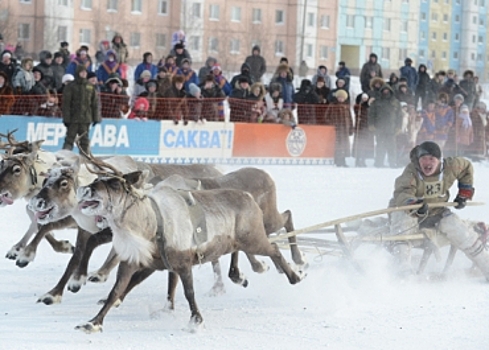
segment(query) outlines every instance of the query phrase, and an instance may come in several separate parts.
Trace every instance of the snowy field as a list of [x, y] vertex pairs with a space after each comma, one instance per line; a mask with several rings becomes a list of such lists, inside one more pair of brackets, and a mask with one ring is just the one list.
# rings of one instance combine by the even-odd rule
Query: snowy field
[[[176, 309], [172, 314], [159, 311], [164, 307], [167, 283], [167, 273], [157, 272], [133, 291], [119, 308], [111, 310], [105, 320], [103, 333], [87, 334], [74, 330], [75, 326], [92, 318], [101, 307], [96, 302], [107, 295], [115, 279], [114, 273], [106, 284], [87, 284], [76, 295], [66, 290], [61, 304], [50, 306], [36, 303], [37, 298], [52, 288], [61, 275], [70, 256], [55, 253], [43, 242], [33, 263], [23, 269], [18, 268], [12, 260], [0, 259], [0, 349], [223, 349], [460, 349], [489, 349], [489, 286], [482, 277], [468, 277], [465, 272], [472, 264], [459, 252], [448, 278], [445, 282], [426, 282], [421, 279], [399, 281], [395, 276], [390, 255], [372, 245], [363, 245], [355, 253], [355, 258], [367, 273], [363, 275], [354, 270], [349, 262], [338, 257], [310, 252], [307, 256], [309, 263], [308, 276], [300, 284], [293, 286], [273, 269], [262, 275], [253, 273], [243, 254], [239, 263], [250, 281], [248, 288], [238, 287], [226, 278], [226, 294], [216, 297], [206, 296], [213, 282], [211, 266], [194, 267], [196, 299], [205, 321], [205, 328], [194, 335], [183, 331], [191, 315], [180, 285], [177, 294]], [[291, 209], [297, 228], [376, 209], [385, 208], [393, 190], [393, 180], [403, 169], [349, 169], [326, 166], [272, 166], [265, 168], [277, 183], [279, 210]], [[0, 210], [2, 229], [0, 244], [4, 254], [23, 234], [28, 225], [23, 202]], [[465, 218], [488, 222], [489, 186], [489, 166], [476, 163], [475, 200], [488, 203], [481, 207], [469, 207], [458, 213]], [[110, 247], [105, 246], [96, 251], [89, 270], [98, 269]], [[425, 275], [441, 271], [443, 263], [431, 258]], [[57, 234], [58, 238], [74, 239], [74, 231], [66, 230]], [[223, 267], [229, 264], [229, 256], [221, 259]], [[448, 250], [446, 246], [442, 251], [444, 259]], [[285, 250], [285, 257], [290, 260], [290, 254]], [[224, 167], [226, 172], [236, 168]], [[415, 251], [417, 257], [422, 251]]]

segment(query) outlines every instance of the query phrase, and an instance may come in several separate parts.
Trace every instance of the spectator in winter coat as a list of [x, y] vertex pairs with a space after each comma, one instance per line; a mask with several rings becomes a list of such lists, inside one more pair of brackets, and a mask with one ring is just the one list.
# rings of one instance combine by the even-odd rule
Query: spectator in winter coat
[[35, 83], [34, 76], [32, 71], [33, 67], [33, 61], [31, 57], [22, 59], [20, 68], [17, 70], [13, 79], [13, 83], [14, 91], [18, 94], [29, 94], [31, 91]]
[[157, 80], [151, 79], [153, 80], [149, 80], [146, 84], [146, 93], [141, 94], [148, 100], [149, 104], [149, 106], [147, 116], [150, 119], [157, 119], [157, 111], [158, 109], [163, 107], [163, 104], [158, 102], [160, 102], [157, 93], [158, 85]]
[[105, 118], [115, 119], [119, 119], [123, 114], [127, 114], [127, 110], [129, 109], [129, 97], [123, 86], [123, 82], [117, 74], [112, 74], [105, 83], [102, 88], [102, 92], [100, 95], [102, 103], [103, 113]]
[[122, 72], [120, 68], [120, 64], [118, 62], [117, 55], [115, 51], [111, 49], [106, 51], [105, 59], [99, 66], [96, 73], [99, 85], [103, 85], [105, 83], [111, 74], [117, 74], [121, 77]]
[[440, 93], [436, 104], [434, 121], [429, 106], [428, 108], [429, 114], [429, 120], [427, 120], [423, 114], [423, 123], [420, 131], [418, 134], [418, 138], [421, 142], [422, 139], [430, 139], [434, 141], [443, 149], [449, 137], [450, 131], [454, 124], [455, 120], [454, 111], [448, 104], [448, 96], [444, 93]]
[[184, 60], [188, 60], [188, 62], [191, 62], [191, 56], [189, 52], [185, 48], [184, 43], [177, 43], [174, 47], [170, 54], [174, 56], [177, 67], [182, 68], [182, 65]]
[[62, 78], [65, 73], [65, 68], [63, 65], [63, 57], [61, 53], [57, 51], [54, 55], [54, 59], [51, 65], [51, 68], [53, 72], [53, 73], [54, 82], [53, 80], [54, 88], [58, 93], [62, 86]]
[[226, 96], [230, 95], [232, 91], [232, 87], [231, 85], [222, 74], [222, 72], [221, 67], [217, 64], [215, 64], [212, 69], [211, 73], [213, 74], [215, 82]]
[[369, 98], [368, 94], [364, 93], [360, 93], [356, 98], [355, 105], [354, 104], [355, 121], [354, 142], [352, 150], [355, 161], [355, 167], [366, 167], [366, 158], [373, 158], [374, 144], [374, 139], [373, 135], [368, 128], [368, 116], [369, 106], [368, 102]]
[[278, 83], [271, 83], [269, 87], [268, 92], [265, 96], [266, 115], [264, 119], [270, 121], [275, 121], [279, 118], [279, 114], [284, 108], [284, 101], [282, 97], [282, 85]]
[[168, 72], [165, 66], [162, 66], [158, 68], [158, 74], [156, 80], [158, 85], [157, 94], [158, 97], [163, 97], [165, 92], [172, 87], [172, 74]]
[[435, 100], [437, 99], [440, 92], [442, 92], [441, 90], [443, 86], [444, 80], [444, 74], [441, 73], [443, 72], [437, 72], [434, 77], [430, 80], [430, 82], [428, 90], [428, 99], [431, 100]]
[[438, 140], [437, 125], [440, 126], [440, 119], [437, 124], [436, 103], [434, 100], [427, 100], [426, 103], [426, 107], [422, 110], [421, 115], [423, 121], [420, 129], [417, 136], [417, 144], [421, 143], [425, 141], [435, 141], [440, 144], [442, 148], [446, 140], [442, 139]]
[[292, 83], [292, 77], [288, 66], [284, 64], [280, 64], [272, 80], [272, 82], [280, 83], [282, 86], [282, 96], [284, 103], [284, 108], [292, 109], [293, 99], [294, 87]]
[[232, 94], [228, 97], [235, 99], [248, 99], [250, 95], [250, 85], [247, 78], [246, 77], [242, 77], [238, 82], [238, 87], [232, 90]]
[[127, 72], [129, 67], [128, 66], [127, 61], [129, 57], [129, 54], [127, 46], [124, 42], [122, 37], [120, 34], [116, 33], [113, 38], [111, 42], [112, 44], [112, 48], [116, 53], [119, 65], [120, 65], [121, 73], [121, 78], [123, 79], [127, 79]]
[[9, 114], [12, 107], [15, 101], [14, 93], [9, 81], [8, 76], [4, 71], [0, 71], [0, 116]]
[[[216, 83], [213, 75], [209, 73], [205, 78], [199, 87], [200, 87], [202, 97], [204, 98], [202, 112], [202, 116], [205, 120], [216, 121], [224, 121], [224, 106], [223, 101], [225, 97], [224, 93], [221, 89]], [[217, 101], [214, 99], [220, 99]]]
[[84, 66], [88, 73], [92, 71], [92, 66], [90, 58], [89, 58], [87, 50], [81, 49], [81, 48], [76, 52], [76, 56], [67, 67], [66, 72], [67, 74], [71, 74], [76, 77], [76, 70], [78, 66]]
[[16, 70], [16, 63], [14, 59], [13, 60], [12, 52], [8, 50], [3, 50], [0, 56], [0, 72], [4, 72], [10, 85], [12, 82], [13, 76]]
[[363, 93], [364, 92], [368, 92], [370, 85], [370, 80], [375, 77], [383, 78], [382, 71], [381, 67], [378, 62], [378, 58], [375, 53], [371, 53], [367, 62], [363, 66], [360, 75], [360, 80]]
[[336, 92], [339, 90], [344, 90], [347, 94], [346, 102], [349, 103], [350, 103], [350, 98], [349, 93], [345, 88], [345, 81], [342, 79], [337, 79], [335, 83], [336, 87], [330, 91], [330, 93], [328, 96], [328, 102], [331, 103], [336, 102]]
[[412, 67], [412, 61], [410, 58], [406, 58], [404, 62], [405, 64], [404, 66], [400, 68], [400, 77], [402, 78], [406, 78], [407, 84], [410, 91], [412, 92], [416, 91], [416, 88], [418, 84], [418, 75], [414, 67]]
[[74, 81], [74, 76], [70, 74], [64, 74], [62, 78], [62, 86], [59, 92], [61, 94], [63, 93], [64, 89], [66, 86], [67, 85]]
[[407, 104], [408, 105], [414, 106], [414, 96], [412, 92], [406, 83], [400, 83], [398, 87], [398, 89], [395, 93], [396, 98], [401, 102], [403, 102]]
[[172, 119], [175, 124], [177, 124], [183, 120], [183, 124], [186, 125], [188, 124], [188, 107], [186, 102], [187, 96], [184, 87], [185, 77], [181, 75], [177, 74], [172, 77], [172, 87], [165, 92], [164, 98], [168, 98], [165, 102], [165, 108], [163, 109], [166, 113], [165, 118], [168, 119]]
[[477, 159], [485, 159], [487, 152], [486, 137], [487, 115], [487, 105], [483, 102], [478, 102], [475, 107], [470, 114], [472, 122], [474, 136], [474, 140], [469, 150], [470, 157]]
[[[382, 87], [386, 84], [382, 78], [380, 78], [376, 77], [370, 81], [370, 88], [368, 92], [367, 93], [369, 96], [369, 105], [371, 105], [374, 101], [376, 99], [381, 97], [381, 93], [380, 91]], [[393, 91], [395, 90], [391, 88], [392, 92]], [[388, 83], [387, 86], [388, 84], [390, 88], [390, 86]]]
[[396, 135], [400, 132], [402, 123], [402, 115], [400, 103], [396, 98], [390, 86], [384, 84], [380, 90], [380, 97], [376, 98], [370, 105], [368, 119], [369, 130], [375, 132], [376, 144], [375, 158], [374, 167], [384, 167], [384, 160], [387, 153], [389, 165], [392, 167], [397, 167], [396, 140]]
[[150, 107], [150, 104], [146, 97], [142, 96], [141, 96], [136, 99], [136, 100], [130, 114], [129, 113], [128, 119], [132, 119], [140, 121], [147, 121], [148, 119], [148, 111]]
[[316, 93], [315, 89], [310, 80], [306, 79], [301, 80], [301, 85], [298, 92], [294, 94], [293, 100], [297, 105], [297, 112], [299, 123], [304, 124], [311, 124], [315, 122], [315, 106], [308, 106], [313, 105], [321, 103], [319, 97]]
[[329, 103], [328, 98], [330, 94], [330, 89], [325, 86], [325, 81], [324, 77], [318, 77], [317, 80], [315, 88], [316, 94], [318, 95], [320, 104], [325, 104]]
[[281, 57], [279, 62], [279, 66], [283, 64], [287, 65], [289, 68], [290, 73], [292, 77], [292, 81], [294, 78], [294, 73], [293, 68], [289, 65], [289, 61], [288, 61], [287, 57]]
[[251, 74], [251, 68], [249, 64], [245, 62], [245, 63], [242, 64], [241, 69], [241, 73], [233, 77], [230, 83], [231, 89], [232, 89], [236, 88], [238, 84], [238, 80], [242, 77], [247, 78], [250, 86], [255, 83], [255, 79]]
[[89, 84], [86, 79], [87, 73], [87, 68], [83, 65], [78, 65], [74, 82], [66, 86], [63, 93], [62, 106], [63, 122], [67, 129], [66, 136], [63, 149], [72, 150], [76, 136], [79, 136], [79, 146], [88, 154], [90, 153], [89, 144], [89, 134], [90, 124], [94, 125], [100, 122], [98, 111], [98, 100], [96, 91], [93, 85]]
[[392, 89], [395, 93], [398, 89], [399, 83], [399, 77], [394, 73], [395, 72], [391, 73], [391, 74], [387, 83]]
[[299, 76], [302, 77], [306, 77], [308, 75], [309, 69], [309, 68], [306, 61], [304, 60], [302, 60], [300, 64], [299, 71]]
[[265, 86], [261, 82], [257, 82], [252, 85], [250, 89], [250, 94], [249, 99], [256, 102], [252, 107], [250, 118], [250, 122], [262, 122], [265, 116], [266, 111], [265, 102], [264, 98], [266, 94]]
[[51, 117], [55, 117], [59, 118], [62, 117], [61, 110], [58, 105], [58, 99], [57, 95], [56, 90], [48, 90], [47, 96], [47, 100], [39, 105], [33, 115], [38, 116]]
[[209, 56], [206, 61], [204, 66], [200, 68], [198, 75], [199, 81], [202, 82], [204, 81], [206, 76], [212, 73], [212, 70], [213, 66], [217, 64], [217, 59]]
[[185, 58], [184, 60], [183, 58], [179, 71], [178, 69], [178, 74], [184, 76], [185, 80], [185, 85], [184, 83], [185, 91], [189, 95], [189, 86], [192, 82], [193, 83], [198, 86], [199, 82], [198, 77], [195, 71], [191, 69], [191, 63], [190, 59]]
[[133, 87], [133, 90], [131, 98], [131, 106], [133, 105], [135, 101], [142, 93], [147, 91], [146, 88], [146, 83], [150, 81], [151, 79], [151, 72], [147, 70], [144, 70], [141, 74], [139, 79], [136, 82]]
[[334, 102], [330, 103], [325, 116], [327, 125], [333, 125], [336, 129], [334, 163], [338, 167], [347, 167], [346, 158], [350, 156], [350, 145], [349, 136], [353, 135], [353, 128], [350, 110], [350, 105], [347, 101], [349, 95], [344, 89], [338, 89], [335, 94]]
[[251, 75], [257, 82], [261, 80], [263, 76], [266, 72], [267, 67], [266, 66], [266, 61], [260, 54], [260, 48], [258, 45], [254, 45], [252, 49], [252, 54], [246, 58], [245, 63], [247, 63], [250, 67], [250, 71]]
[[456, 119], [455, 124], [455, 129], [457, 148], [457, 153], [464, 157], [472, 144], [474, 139], [474, 135], [472, 121], [470, 117], [470, 110], [468, 106], [464, 104], [460, 108], [460, 112]]
[[464, 73], [463, 77], [464, 79], [459, 84], [461, 89], [465, 91], [466, 94], [465, 99], [465, 103], [472, 112], [472, 110], [475, 104], [477, 97], [477, 92], [476, 85], [474, 81], [474, 74], [472, 70], [466, 70]]
[[348, 93], [350, 89], [350, 78], [351, 74], [349, 69], [346, 66], [344, 61], [340, 61], [336, 72], [336, 76], [338, 79], [342, 79], [346, 82], [344, 88]]
[[226, 96], [222, 90], [217, 84], [216, 82], [213, 74], [210, 74], [205, 77], [203, 82], [201, 83], [199, 87], [201, 88], [201, 93], [204, 98], [223, 98]]
[[39, 55], [40, 63], [34, 67], [41, 71], [43, 75], [43, 79], [42, 82], [44, 86], [48, 89], [55, 88], [54, 75], [51, 65], [52, 63], [52, 55], [50, 51], [44, 50], [39, 53]]
[[64, 41], [60, 43], [60, 49], [57, 51], [62, 54], [63, 59], [63, 63], [62, 64], [65, 68], [65, 70], [68, 66], [70, 62], [70, 52], [68, 48], [69, 47], [69, 43], [65, 41]]
[[163, 57], [158, 63], [158, 68], [165, 67], [166, 71], [173, 76], [173, 75], [177, 74], [179, 69], [177, 65], [175, 64], [175, 60], [174, 56], [170, 55], [167, 55], [163, 61]]
[[153, 57], [152, 53], [146, 51], [143, 55], [143, 62], [137, 65], [137, 66], [134, 72], [134, 80], [137, 81], [140, 77], [142, 72], [146, 70], [150, 72], [151, 76], [150, 79], [155, 79], [157, 74], [158, 70], [157, 66], [152, 63]]
[[328, 74], [328, 70], [326, 66], [322, 65], [320, 65], [317, 70], [317, 73], [312, 77], [312, 81], [311, 79], [313, 85], [317, 85], [316, 84], [318, 77], [323, 77], [325, 81], [325, 84], [327, 88], [331, 89], [332, 87], [331, 79]]
[[415, 94], [415, 105], [418, 105], [420, 99], [421, 99], [421, 103], [424, 108], [425, 103], [430, 96], [430, 84], [431, 78], [427, 72], [427, 68], [424, 64], [420, 64], [418, 70], [418, 83], [416, 87]]
[[107, 57], [107, 53], [110, 48], [110, 44], [108, 40], [101, 40], [99, 44], [99, 50], [97, 51], [95, 55], [96, 65], [98, 66], [103, 62], [105, 61]]
[[43, 83], [44, 79], [43, 78], [43, 72], [37, 67], [36, 66], [33, 70], [34, 80], [34, 85], [31, 90], [31, 95], [47, 95], [47, 89], [45, 85]]

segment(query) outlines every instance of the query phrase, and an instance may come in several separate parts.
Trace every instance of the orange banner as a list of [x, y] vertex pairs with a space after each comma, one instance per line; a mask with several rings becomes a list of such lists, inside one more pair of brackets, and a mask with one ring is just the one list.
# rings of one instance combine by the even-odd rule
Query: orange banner
[[295, 129], [281, 124], [263, 124], [235, 123], [234, 134], [233, 153], [233, 157], [289, 157], [312, 158], [333, 158], [335, 147], [335, 128], [331, 126], [305, 125], [298, 125]]

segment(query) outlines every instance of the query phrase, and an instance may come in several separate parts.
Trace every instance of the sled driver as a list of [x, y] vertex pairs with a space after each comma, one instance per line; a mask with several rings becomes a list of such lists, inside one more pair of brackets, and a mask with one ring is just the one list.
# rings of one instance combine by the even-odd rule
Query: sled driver
[[[455, 209], [463, 209], [467, 200], [471, 200], [474, 194], [473, 181], [473, 167], [470, 161], [462, 157], [451, 157], [443, 158], [440, 147], [434, 142], [426, 141], [413, 148], [410, 153], [410, 162], [399, 177], [395, 181], [395, 187], [393, 197], [390, 202], [391, 207], [415, 204], [423, 204], [420, 208], [412, 212], [402, 211], [392, 213], [390, 217], [390, 229], [392, 235], [416, 233], [420, 230], [436, 232], [466, 254], [480, 269], [489, 282], [489, 252], [472, 226], [466, 224], [453, 212], [447, 207], [429, 209], [427, 203], [449, 202], [449, 190], [457, 180], [458, 192], [453, 201], [458, 203]], [[411, 243], [404, 241], [396, 241], [390, 247], [391, 252], [399, 260], [401, 273], [406, 274], [411, 273], [410, 253]]]

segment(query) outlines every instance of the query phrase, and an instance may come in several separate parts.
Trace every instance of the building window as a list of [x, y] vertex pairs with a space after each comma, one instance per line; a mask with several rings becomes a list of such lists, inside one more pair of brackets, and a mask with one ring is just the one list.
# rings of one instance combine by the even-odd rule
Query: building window
[[406, 57], [408, 57], [407, 53], [407, 49], [405, 48], [400, 48], [399, 51], [399, 61], [403, 61]]
[[455, 33], [455, 38], [454, 36], [455, 41], [459, 41], [459, 37], [460, 37], [459, 33]]
[[448, 35], [445, 31], [443, 34], [443, 41], [447, 41], [448, 37]]
[[256, 24], [262, 22], [262, 10], [258, 8], [253, 8], [252, 13], [252, 22]]
[[458, 23], [460, 22], [460, 17], [461, 16], [457, 15], [455, 17], [455, 22]]
[[476, 35], [472, 35], [472, 43], [476, 43]]
[[482, 61], [483, 60], [482, 56], [483, 55], [479, 53], [478, 55], [477, 53], [477, 61]]
[[159, 48], [165, 48], [166, 46], [166, 34], [161, 33], [157, 33], [156, 36], [156, 47]]
[[384, 21], [383, 26], [383, 30], [386, 31], [390, 31], [391, 29], [391, 19], [389, 18], [385, 18]]
[[159, 0], [158, 7], [158, 14], [161, 15], [168, 15], [168, 0]]
[[390, 48], [382, 48], [382, 59], [387, 60], [391, 59], [390, 58]]
[[231, 21], [238, 22], [242, 21], [241, 20], [241, 8], [239, 7], [232, 7], [231, 10]]
[[422, 40], [426, 40], [426, 32], [422, 31], [420, 33], [420, 39]]
[[30, 39], [30, 24], [22, 23], [21, 22], [18, 26], [18, 40], [21, 41], [26, 41]]
[[230, 52], [233, 54], [239, 54], [240, 50], [240, 43], [239, 39], [231, 39], [231, 43], [230, 45], [231, 47]]
[[276, 40], [275, 43], [275, 55], [283, 55], [284, 53], [284, 42], [280, 40]]
[[478, 43], [481, 44], [483, 43], [483, 36], [478, 36]]
[[438, 40], [437, 39], [437, 33], [436, 32], [432, 32], [431, 39], [434, 41]]
[[117, 12], [118, 8], [118, 0], [108, 0], [107, 3], [107, 11], [110, 12]]
[[406, 20], [402, 20], [401, 25], [401, 32], [406, 33], [408, 32], [408, 23], [410, 23]]
[[324, 46], [320, 46], [320, 58], [321, 60], [325, 60], [328, 59], [328, 47], [323, 45]]
[[130, 33], [130, 46], [133, 47], [140, 47], [141, 40], [141, 34], [137, 32], [134, 32]]
[[307, 15], [307, 25], [310, 27], [314, 27], [315, 25], [315, 14], [310, 12]]
[[201, 3], [193, 3], [192, 6], [192, 13], [193, 17], [197, 18], [201, 18]]
[[366, 16], [365, 19], [365, 28], [371, 29], [373, 25], [373, 17], [369, 16]]
[[81, 3], [81, 9], [86, 10], [91, 10], [92, 8], [92, 0], [82, 0]]
[[458, 6], [459, 5], [461, 4], [461, 0], [455, 0], [455, 2]]
[[58, 0], [58, 5], [61, 6], [68, 6], [68, 0]]
[[471, 60], [475, 61], [475, 53], [471, 53]]
[[309, 58], [313, 58], [314, 51], [314, 47], [313, 44], [306, 44], [306, 57]]
[[438, 20], [438, 14], [436, 13], [432, 13], [432, 14], [431, 18], [433, 22], [437, 22]]
[[190, 36], [189, 42], [189, 46], [190, 50], [197, 51], [201, 50], [200, 49], [200, 45], [201, 37], [199, 36]]
[[484, 0], [480, 0], [479, 6], [480, 5], [482, 7], [486, 6], [485, 5], [485, 1]]
[[484, 20], [481, 16], [481, 18], [479, 18], [479, 24], [480, 26], [484, 26]]
[[80, 44], [90, 44], [91, 42], [91, 30], [89, 29], [80, 29], [79, 34], [79, 40]]
[[214, 52], [218, 52], [218, 38], [214, 37], [210, 37], [209, 40], [209, 51]]
[[346, 27], [351, 28], [355, 27], [354, 26], [354, 16], [352, 15], [346, 15]]
[[421, 14], [421, 19], [422, 21], [426, 21], [426, 14], [427, 13], [423, 12]]
[[453, 55], [453, 59], [457, 60], [458, 58], [458, 52], [454, 52]]
[[473, 16], [473, 24], [477, 24], [477, 17], [475, 16]]
[[131, 12], [136, 13], [141, 13], [142, 11], [142, 0], [131, 0]]
[[448, 14], [444, 14], [443, 17], [443, 22], [446, 22], [444, 23], [448, 22]]
[[436, 59], [436, 51], [432, 50], [431, 53], [431, 57], [432, 59]]
[[211, 4], [209, 7], [209, 19], [214, 21], [218, 21], [220, 16], [220, 9], [218, 4]]
[[325, 28], [326, 29], [330, 28], [330, 16], [328, 15], [322, 15], [321, 18], [321, 28]]
[[20, 0], [20, 3], [27, 4], [33, 3], [32, 2], [32, 0]]
[[445, 51], [443, 51], [442, 54], [442, 59], [445, 60], [446, 60], [447, 56], [447, 52]]
[[423, 50], [419, 50], [419, 55], [418, 53], [419, 57], [420, 58], [424, 58], [425, 54], [425, 51]]
[[275, 13], [275, 23], [278, 24], [284, 24], [285, 19], [284, 16], [284, 11], [282, 10], [276, 10]]
[[67, 41], [68, 39], [68, 30], [67, 26], [58, 26], [57, 31], [57, 40], [58, 42]]

